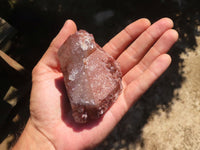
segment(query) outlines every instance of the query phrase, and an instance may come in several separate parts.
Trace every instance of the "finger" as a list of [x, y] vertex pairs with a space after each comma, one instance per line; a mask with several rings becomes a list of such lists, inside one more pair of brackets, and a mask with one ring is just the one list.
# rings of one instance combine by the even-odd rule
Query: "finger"
[[130, 108], [133, 103], [148, 89], [163, 72], [167, 69], [171, 62], [171, 58], [168, 54], [165, 54], [161, 55], [150, 65], [148, 69], [146, 69], [144, 73], [137, 78], [137, 79], [132, 81], [131, 83], [127, 85], [127, 87], [124, 91], [124, 96], [126, 100], [127, 108]]
[[62, 28], [58, 34], [53, 40], [50, 45], [50, 46], [43, 56], [39, 63], [44, 63], [42, 64], [46, 65], [52, 69], [58, 69], [59, 67], [57, 55], [58, 50], [60, 47], [69, 36], [77, 31], [76, 24], [71, 20], [67, 20]]
[[104, 46], [103, 49], [108, 53], [115, 58], [116, 58], [120, 55], [122, 51], [128, 47], [130, 43], [134, 41], [140, 34], [150, 26], [150, 21], [147, 19], [140, 19], [136, 21], [129, 25], [123, 30], [119, 33]]
[[133, 80], [135, 79], [145, 71], [152, 63], [157, 57], [163, 54], [168, 52], [169, 50], [177, 40], [178, 39], [178, 35], [177, 31], [171, 29], [167, 31], [161, 36], [161, 37], [154, 45], [150, 50], [139, 63], [139, 64], [135, 66], [129, 71], [124, 75], [123, 80], [124, 80], [126, 84], [128, 84]]
[[164, 32], [173, 27], [173, 23], [171, 19], [167, 18], [163, 18], [158, 21], [151, 26], [139, 36], [137, 40], [127, 48], [127, 50], [122, 53], [117, 60], [120, 64], [123, 75], [139, 62], [150, 48]]

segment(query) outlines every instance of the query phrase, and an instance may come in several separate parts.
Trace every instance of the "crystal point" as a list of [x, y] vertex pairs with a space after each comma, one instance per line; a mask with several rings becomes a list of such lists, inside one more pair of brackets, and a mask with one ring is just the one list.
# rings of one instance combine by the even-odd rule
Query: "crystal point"
[[73, 118], [78, 123], [85, 123], [92, 119], [97, 119], [101, 117], [110, 107], [118, 97], [122, 89], [121, 78], [121, 73], [120, 68], [117, 62], [110, 56], [97, 44], [96, 44], [92, 35], [83, 30], [79, 30], [68, 38], [61, 47], [58, 52], [59, 61], [60, 61], [61, 70], [64, 76], [64, 80], [68, 96], [71, 105]]

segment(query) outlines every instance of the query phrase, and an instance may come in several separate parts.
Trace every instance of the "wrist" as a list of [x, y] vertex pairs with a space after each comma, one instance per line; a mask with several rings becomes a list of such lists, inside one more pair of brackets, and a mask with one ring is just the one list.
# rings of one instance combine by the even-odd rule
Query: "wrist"
[[28, 150], [26, 149], [32, 150], [36, 150], [34, 149], [41, 150], [55, 150], [54, 146], [53, 145], [46, 136], [41, 133], [32, 123], [30, 119], [29, 119], [23, 132], [19, 139], [13, 148], [13, 150]]

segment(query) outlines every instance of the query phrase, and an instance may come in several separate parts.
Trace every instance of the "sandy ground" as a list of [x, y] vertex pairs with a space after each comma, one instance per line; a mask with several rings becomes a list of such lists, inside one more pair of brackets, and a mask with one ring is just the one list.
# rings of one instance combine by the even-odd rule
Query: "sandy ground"
[[183, 66], [184, 64], [183, 73], [184, 78], [185, 76], [185, 80], [182, 84], [182, 87], [175, 91], [179, 96], [173, 99], [173, 104], [171, 108], [171, 111], [167, 116], [165, 111], [159, 110], [159, 115], [152, 115], [151, 119], [149, 119], [148, 124], [145, 125], [142, 136], [144, 140], [144, 148], [139, 147], [136, 149], [146, 149], [151, 150], [155, 149], [170, 150], [199, 150], [200, 148], [200, 89], [199, 91], [200, 83], [200, 37], [197, 37], [198, 46], [195, 51], [186, 50], [186, 53], [181, 54], [180, 58], [184, 59]]
[[[197, 43], [198, 46], [193, 50], [187, 48], [185, 52], [181, 53], [180, 57], [183, 61], [180, 66], [179, 70], [184, 78], [183, 82], [181, 83], [181, 87], [174, 90], [174, 95], [170, 103], [170, 109], [164, 109], [161, 107], [156, 110], [157, 111], [152, 112], [144, 124], [141, 128], [141, 131], [135, 131], [139, 129], [133, 126], [141, 126], [140, 123], [143, 119], [141, 119], [141, 115], [138, 116], [144, 109], [142, 105], [138, 105], [128, 112], [128, 116], [125, 116], [126, 119], [122, 119], [119, 126], [117, 126], [111, 134], [97, 149], [107, 149], [108, 147], [112, 150], [173, 150], [200, 150], [200, 89], [199, 91], [200, 84], [200, 37], [196, 37]], [[134, 109], [142, 110], [135, 117], [133, 113], [137, 113]], [[167, 93], [162, 93], [165, 95]], [[139, 109], [136, 107], [141, 107]], [[140, 132], [140, 134], [137, 133]]]

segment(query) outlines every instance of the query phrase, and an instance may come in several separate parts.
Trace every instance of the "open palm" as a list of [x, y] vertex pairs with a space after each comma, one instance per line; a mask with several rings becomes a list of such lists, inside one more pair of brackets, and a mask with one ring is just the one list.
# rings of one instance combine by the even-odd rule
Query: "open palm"
[[119, 63], [123, 74], [123, 91], [117, 100], [101, 119], [85, 124], [77, 124], [72, 120], [70, 105], [67, 99], [66, 93], [63, 80], [63, 76], [61, 72], [57, 55], [57, 52], [59, 48], [68, 37], [70, 35], [76, 32], [76, 26], [74, 22], [70, 20], [67, 21], [59, 33], [52, 42], [50, 46], [44, 55], [35, 67], [32, 73], [32, 78], [33, 82], [30, 103], [30, 108], [31, 116], [29, 120], [43, 135], [47, 137], [56, 149], [81, 149], [93, 147], [99, 143], [105, 138], [134, 103], [168, 67], [171, 61], [170, 56], [166, 54], [172, 45], [174, 44], [178, 37], [177, 32], [171, 28], [173, 27], [173, 23], [169, 18], [164, 18], [151, 25], [147, 19], [141, 19], [129, 25], [106, 44], [103, 48], [106, 52], [113, 56]]

